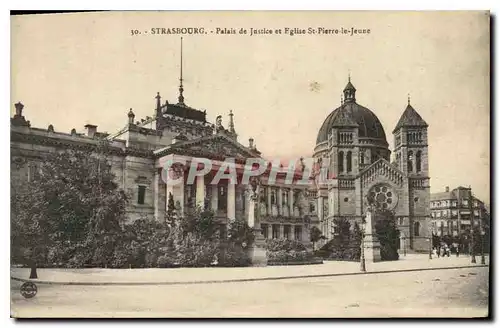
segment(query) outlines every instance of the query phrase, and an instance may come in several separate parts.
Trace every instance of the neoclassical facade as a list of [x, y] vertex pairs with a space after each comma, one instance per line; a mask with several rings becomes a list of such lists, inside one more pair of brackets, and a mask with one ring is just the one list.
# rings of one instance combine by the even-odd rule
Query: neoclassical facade
[[409, 101], [392, 133], [394, 142], [393, 161], [390, 160], [391, 155], [384, 128], [373, 111], [357, 103], [356, 98], [356, 89], [350, 79], [343, 91], [343, 100], [340, 107], [333, 110], [326, 118], [318, 133], [313, 157], [324, 167], [328, 167], [328, 175], [333, 178], [331, 183], [318, 185], [317, 194], [319, 225], [328, 240], [332, 238], [336, 229], [334, 222], [336, 218], [346, 218], [352, 223], [361, 221], [370, 203], [374, 203], [381, 208], [394, 211], [398, 228], [401, 233], [400, 247], [404, 247], [410, 251], [421, 252], [428, 251], [430, 231], [430, 184], [429, 186], [427, 124], [411, 105]]
[[[127, 209], [129, 223], [139, 218], [164, 219], [168, 205], [168, 200], [171, 193], [176, 206], [183, 212], [189, 207], [199, 206], [212, 210], [222, 229], [232, 220], [239, 218], [249, 219], [249, 184], [242, 181], [246, 160], [250, 158], [262, 158], [251, 137], [247, 146], [238, 142], [233, 114], [230, 110], [227, 128], [222, 125], [222, 117], [218, 115], [215, 125], [206, 121], [206, 112], [188, 106], [185, 102], [181, 83], [177, 103], [162, 102], [160, 94], [156, 95], [156, 105], [151, 116], [137, 121], [132, 109], [124, 113], [124, 127], [113, 134], [99, 132], [96, 125], [86, 124], [87, 133], [79, 134], [73, 128], [70, 133], [57, 132], [52, 125], [45, 129], [32, 127], [30, 122], [26, 120], [24, 106], [20, 103], [15, 104], [16, 112], [11, 121], [11, 176], [14, 184], [21, 179], [32, 180], [47, 153], [67, 149], [76, 149], [96, 151], [102, 141], [107, 141], [107, 155], [119, 186], [127, 192], [130, 200]], [[281, 167], [275, 170], [276, 179], [272, 181], [268, 179], [270, 167], [262, 174], [258, 208], [259, 220], [264, 238], [284, 238], [298, 240], [309, 245], [309, 228], [318, 220], [315, 206], [308, 201], [308, 186], [295, 184], [302, 176], [300, 165], [291, 172], [293, 178], [287, 181], [288, 168]], [[211, 182], [228, 157], [234, 159], [237, 183], [230, 183], [228, 179], [221, 179], [216, 185]], [[192, 161], [207, 158], [212, 164], [211, 170], [191, 183], [187, 181]], [[184, 183], [172, 184], [165, 177], [172, 173], [182, 179]], [[184, 163], [172, 165], [168, 171], [164, 170], [167, 162]]]

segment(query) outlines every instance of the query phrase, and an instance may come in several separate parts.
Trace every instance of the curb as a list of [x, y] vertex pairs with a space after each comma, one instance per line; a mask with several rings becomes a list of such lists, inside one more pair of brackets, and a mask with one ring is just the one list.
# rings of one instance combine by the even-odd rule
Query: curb
[[11, 277], [12, 280], [23, 282], [35, 282], [36, 284], [57, 285], [89, 286], [134, 286], [157, 285], [182, 285], [205, 284], [227, 283], [244, 282], [263, 281], [280, 280], [297, 279], [312, 278], [331, 277], [344, 276], [359, 275], [382, 274], [420, 271], [443, 270], [480, 268], [485, 267], [489, 267], [489, 265], [469, 265], [467, 266], [432, 268], [423, 268], [394, 270], [385, 270], [366, 272], [335, 273], [329, 274], [316, 274], [296, 276], [283, 276], [256, 278], [236, 279], [216, 280], [194, 281], [157, 282], [64, 282], [48, 281]]

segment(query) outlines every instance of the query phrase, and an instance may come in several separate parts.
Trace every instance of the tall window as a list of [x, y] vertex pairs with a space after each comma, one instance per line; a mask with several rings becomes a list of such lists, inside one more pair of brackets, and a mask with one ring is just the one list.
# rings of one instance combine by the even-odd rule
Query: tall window
[[279, 225], [273, 224], [272, 227], [272, 238], [275, 239], [279, 239]]
[[420, 237], [420, 224], [419, 222], [415, 222], [414, 225], [414, 236], [418, 237], [419, 235]]
[[340, 151], [338, 154], [338, 169], [339, 173], [344, 171], [344, 155], [343, 151]]
[[290, 225], [284, 225], [284, 238], [286, 239], [290, 239], [290, 232], [291, 228]]
[[145, 196], [146, 186], [138, 186], [138, 196], [137, 203], [141, 205], [145, 203]]
[[294, 239], [297, 240], [301, 240], [302, 238], [302, 227], [300, 226], [295, 226], [294, 229]]
[[413, 151], [409, 151], [408, 154], [408, 172], [413, 172]]
[[274, 204], [272, 205], [276, 204], [276, 191], [273, 187], [273, 189], [271, 189], [271, 204]]
[[417, 151], [416, 156], [416, 171], [419, 172], [421, 171], [421, 151]]
[[352, 153], [353, 152], [349, 151], [347, 153], [346, 163], [347, 162], [346, 164], [347, 168], [346, 167], [347, 171], [347, 172], [351, 172], [352, 170]]
[[289, 198], [288, 190], [283, 190], [282, 197], [282, 201], [284, 206], [287, 206], [288, 204], [288, 196]]

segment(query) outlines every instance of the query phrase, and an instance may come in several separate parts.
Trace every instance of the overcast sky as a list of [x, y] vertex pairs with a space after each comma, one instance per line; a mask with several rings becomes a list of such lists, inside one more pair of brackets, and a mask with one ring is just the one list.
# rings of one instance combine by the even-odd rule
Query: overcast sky
[[[223, 115], [223, 123], [226, 127], [229, 110], [233, 110], [239, 141], [247, 146], [250, 136], [266, 158], [288, 158], [312, 155], [318, 130], [328, 114], [339, 105], [342, 90], [347, 82], [348, 70], [357, 89], [356, 101], [374, 112], [383, 124], [391, 149], [393, 145], [392, 131], [407, 103], [407, 94], [411, 93], [411, 103], [429, 125], [429, 145], [431, 192], [444, 191], [445, 186], [471, 185], [475, 194], [489, 203], [490, 188], [489, 113], [489, 18], [486, 13], [473, 12], [436, 13], [313, 12], [185, 13], [125, 12], [12, 17], [12, 89], [11, 116], [14, 112], [13, 102], [22, 101], [25, 105], [25, 116], [36, 127], [46, 128], [52, 123], [56, 131], [70, 132], [73, 127], [82, 132], [86, 123], [98, 125], [98, 131], [114, 132], [126, 125], [128, 108], [133, 108], [137, 120], [154, 114], [156, 91], [161, 93], [162, 101], [177, 102], [180, 53], [180, 35], [151, 35], [151, 27], [204, 27], [208, 34], [184, 36], [184, 102], [193, 107], [207, 110], [209, 121], [214, 122], [217, 115]], [[370, 29], [370, 34], [358, 36], [340, 35], [216, 35], [216, 28], [267, 28], [272, 30], [285, 28]], [[141, 30], [141, 35], [131, 36], [132, 29]]]

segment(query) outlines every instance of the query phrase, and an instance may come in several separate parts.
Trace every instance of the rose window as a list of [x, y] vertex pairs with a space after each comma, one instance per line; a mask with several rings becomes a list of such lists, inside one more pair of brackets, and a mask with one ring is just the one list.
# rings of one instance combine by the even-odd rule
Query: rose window
[[397, 202], [397, 194], [393, 191], [391, 187], [387, 185], [377, 185], [371, 188], [367, 196], [368, 203], [374, 205], [379, 208], [384, 209], [392, 209], [396, 206]]

